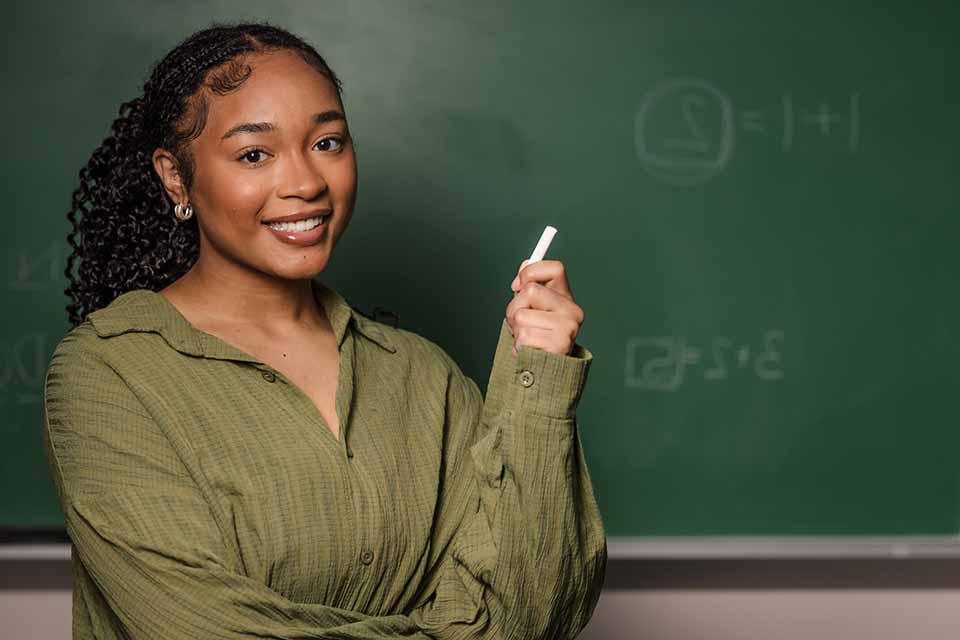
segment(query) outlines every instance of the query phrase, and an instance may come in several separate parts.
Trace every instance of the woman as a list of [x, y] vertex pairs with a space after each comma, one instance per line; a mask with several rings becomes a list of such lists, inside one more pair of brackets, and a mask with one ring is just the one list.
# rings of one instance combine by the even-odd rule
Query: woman
[[350, 219], [356, 195], [356, 163], [337, 78], [313, 48], [284, 30], [256, 23], [208, 28], [189, 37], [155, 66], [142, 96], [123, 105], [111, 133], [81, 172], [71, 211], [71, 329], [54, 351], [45, 382], [45, 443], [74, 551], [74, 638], [573, 638], [586, 623], [596, 603], [607, 557], [602, 527], [576, 429], [575, 412], [592, 356], [575, 342], [583, 314], [572, 298], [561, 263], [547, 260], [522, 267], [514, 281], [485, 399], [441, 348], [416, 334], [380, 324], [353, 311], [339, 294], [317, 281]]

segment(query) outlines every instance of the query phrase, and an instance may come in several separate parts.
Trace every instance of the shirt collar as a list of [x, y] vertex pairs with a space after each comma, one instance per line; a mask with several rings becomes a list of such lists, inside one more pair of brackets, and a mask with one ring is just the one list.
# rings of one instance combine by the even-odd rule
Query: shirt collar
[[[130, 332], [152, 332], [160, 334], [171, 347], [189, 355], [254, 362], [261, 362], [252, 356], [216, 337], [192, 326], [175, 306], [159, 293], [148, 289], [135, 289], [121, 294], [107, 306], [89, 313], [87, 317], [100, 337], [106, 338]], [[323, 308], [332, 326], [338, 347], [341, 347], [350, 327], [390, 353], [396, 353], [396, 347], [383, 329], [384, 325], [364, 316], [350, 306], [339, 293], [317, 281], [311, 280], [313, 292]]]

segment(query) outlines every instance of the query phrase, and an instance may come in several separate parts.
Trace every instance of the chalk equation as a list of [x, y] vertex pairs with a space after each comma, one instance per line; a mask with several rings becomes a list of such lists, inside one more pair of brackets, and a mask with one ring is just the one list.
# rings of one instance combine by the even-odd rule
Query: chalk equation
[[759, 348], [755, 349], [749, 344], [738, 344], [726, 336], [718, 336], [712, 339], [709, 349], [705, 350], [689, 344], [687, 338], [678, 336], [633, 337], [626, 342], [625, 387], [651, 391], [672, 392], [678, 391], [690, 375], [698, 374], [706, 382], [718, 382], [738, 376], [750, 375], [762, 381], [773, 382], [784, 379], [782, 347], [785, 333], [777, 328], [765, 332]]
[[850, 153], [856, 153], [860, 145], [860, 93], [852, 92], [844, 98], [842, 106], [823, 101], [813, 105], [800, 104], [789, 91], [780, 96], [776, 107], [737, 109], [728, 94], [705, 80], [697, 78], [676, 78], [663, 81], [646, 93], [635, 117], [634, 130], [635, 151], [642, 166], [650, 174], [661, 181], [678, 186], [691, 186], [705, 182], [722, 172], [730, 164], [737, 142], [737, 133], [768, 138], [785, 154], [793, 150], [799, 135], [810, 133], [821, 138], [839, 139], [841, 148]]
[[62, 287], [65, 280], [65, 267], [70, 248], [63, 242], [58, 240], [50, 243], [45, 247], [39, 249], [21, 248], [14, 252], [7, 254], [9, 261], [5, 266], [5, 271], [8, 275], [7, 288], [14, 291], [40, 291], [53, 288]]
[[38, 404], [42, 403], [42, 387], [50, 353], [48, 335], [41, 332], [31, 332], [21, 335], [12, 343], [0, 344], [0, 406]]

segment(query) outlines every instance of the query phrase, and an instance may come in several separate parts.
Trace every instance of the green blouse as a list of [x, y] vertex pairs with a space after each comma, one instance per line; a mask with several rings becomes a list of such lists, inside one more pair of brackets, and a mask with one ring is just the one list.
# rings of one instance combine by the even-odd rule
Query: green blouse
[[514, 357], [509, 327], [502, 325], [486, 397], [438, 345], [413, 333], [375, 322], [355, 312], [338, 293], [315, 281], [314, 290], [334, 329], [341, 353], [336, 407], [342, 429], [339, 439], [328, 429], [312, 401], [280, 372], [220, 339], [193, 327], [163, 295], [143, 288], [124, 293], [71, 330], [57, 346], [48, 367], [44, 392], [45, 447], [74, 551], [74, 638], [283, 638], [505, 638], [574, 638], [588, 621], [598, 598], [606, 564], [606, 543], [574, 416], [593, 355], [578, 344], [570, 357], [524, 347]]

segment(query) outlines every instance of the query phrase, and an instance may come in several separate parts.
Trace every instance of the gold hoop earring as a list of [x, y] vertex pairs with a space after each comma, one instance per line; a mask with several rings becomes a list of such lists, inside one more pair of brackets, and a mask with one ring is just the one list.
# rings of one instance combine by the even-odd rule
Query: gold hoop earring
[[176, 217], [179, 221], [185, 221], [189, 219], [193, 214], [193, 209], [191, 204], [184, 205], [177, 203], [174, 208], [174, 213]]

